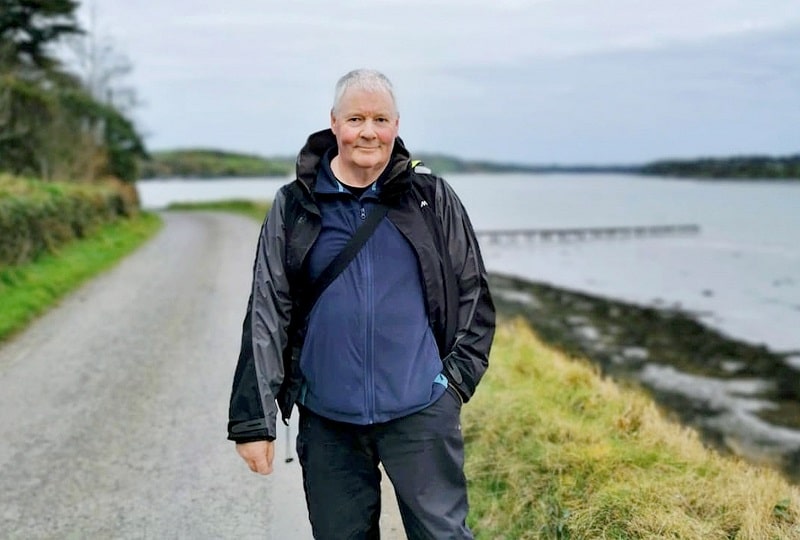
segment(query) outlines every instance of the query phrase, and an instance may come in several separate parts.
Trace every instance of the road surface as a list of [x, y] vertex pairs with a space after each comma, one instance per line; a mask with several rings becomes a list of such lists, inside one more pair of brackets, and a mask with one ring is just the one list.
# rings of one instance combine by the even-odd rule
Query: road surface
[[[165, 227], [156, 237], [109, 272], [91, 281], [0, 349], [0, 538], [19, 539], [169, 538], [182, 539], [311, 539], [297, 461], [286, 463], [286, 430], [279, 428], [275, 472], [266, 478], [250, 472], [226, 439], [227, 404], [247, 298], [258, 223], [226, 213], [164, 213]], [[395, 502], [385, 488], [384, 538], [403, 538]], [[295, 453], [292, 429], [291, 456]]]

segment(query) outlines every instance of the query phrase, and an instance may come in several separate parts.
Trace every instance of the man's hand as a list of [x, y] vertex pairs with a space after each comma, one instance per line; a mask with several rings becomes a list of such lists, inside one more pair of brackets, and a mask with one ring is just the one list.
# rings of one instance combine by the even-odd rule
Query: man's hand
[[236, 444], [236, 449], [238, 453], [244, 460], [252, 471], [260, 474], [267, 475], [273, 471], [274, 445], [274, 441], [255, 441], [253, 442]]

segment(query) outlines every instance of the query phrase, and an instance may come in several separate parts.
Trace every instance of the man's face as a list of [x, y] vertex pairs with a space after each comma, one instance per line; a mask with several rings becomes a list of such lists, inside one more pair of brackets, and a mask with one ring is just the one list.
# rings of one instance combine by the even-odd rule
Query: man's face
[[358, 168], [378, 171], [383, 169], [390, 159], [395, 138], [399, 128], [399, 119], [390, 95], [386, 92], [350, 89], [342, 97], [337, 110], [331, 112], [331, 127], [337, 139], [339, 158], [344, 168]]

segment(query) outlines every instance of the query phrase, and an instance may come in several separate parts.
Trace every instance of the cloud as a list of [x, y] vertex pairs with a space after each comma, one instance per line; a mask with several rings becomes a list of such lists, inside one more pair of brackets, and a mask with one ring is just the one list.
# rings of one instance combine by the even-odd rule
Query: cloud
[[[756, 3], [751, 0], [677, 0], [659, 3], [624, 0], [461, 1], [457, 0], [296, 1], [290, 2], [107, 0], [95, 4], [100, 25], [135, 62], [133, 81], [146, 105], [138, 113], [153, 148], [202, 144], [270, 154], [294, 152], [308, 133], [325, 125], [335, 79], [354, 66], [374, 67], [387, 73], [398, 87], [402, 134], [410, 146], [471, 156], [526, 161], [635, 161], [665, 154], [739, 151], [786, 151], [800, 136], [790, 102], [798, 96], [794, 62], [800, 53], [800, 3], [790, 0]], [[785, 110], [770, 114], [769, 107]]]

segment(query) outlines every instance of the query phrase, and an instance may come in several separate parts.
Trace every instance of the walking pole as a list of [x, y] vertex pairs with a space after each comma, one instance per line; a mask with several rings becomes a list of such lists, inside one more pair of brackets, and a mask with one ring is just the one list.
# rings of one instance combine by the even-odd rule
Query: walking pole
[[290, 442], [291, 436], [291, 429], [289, 423], [286, 426], [286, 432], [285, 455], [285, 462], [288, 463], [292, 462], [294, 458], [291, 454], [291, 446]]

